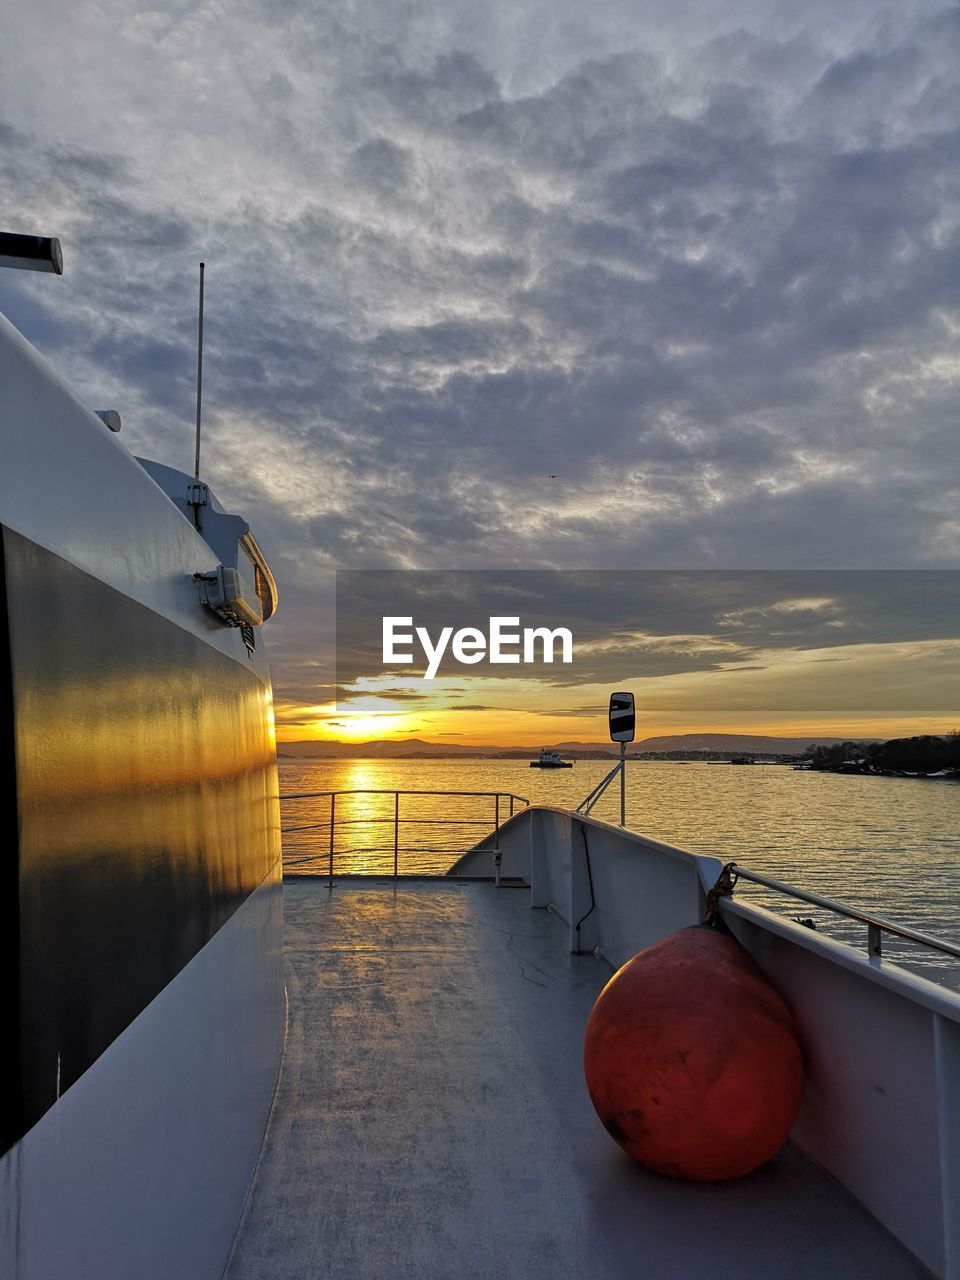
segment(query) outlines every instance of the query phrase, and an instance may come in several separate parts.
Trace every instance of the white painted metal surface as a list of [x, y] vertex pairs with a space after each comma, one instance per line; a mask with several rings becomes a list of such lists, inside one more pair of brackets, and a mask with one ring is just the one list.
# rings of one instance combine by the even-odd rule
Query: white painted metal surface
[[[960, 997], [946, 989], [758, 907], [727, 899], [720, 908], [727, 924], [784, 994], [798, 1017], [808, 1063], [806, 1095], [792, 1136], [797, 1144], [834, 1175], [939, 1278], [960, 1279]], [[569, 926], [571, 950], [597, 950], [615, 967], [663, 936], [702, 919], [707, 893], [721, 869], [719, 860], [697, 856], [566, 810], [532, 807], [518, 813], [500, 829], [501, 875], [530, 880], [532, 906], [551, 906]], [[484, 841], [456, 863], [450, 874], [487, 877], [495, 874], [492, 841]]]
[[0, 1274], [7, 1280], [211, 1280], [223, 1272], [258, 1155], [277, 1080], [284, 1027], [284, 996], [281, 971], [282, 907], [278, 868], [17, 1146], [0, 1159]]
[[[280, 860], [258, 888], [26, 1134], [0, 1160], [0, 1275], [5, 1280], [128, 1280], [210, 1280], [223, 1270], [261, 1143], [275, 1088], [284, 1037]], [[225, 626], [201, 605], [193, 572], [214, 570], [220, 559], [109, 428], [75, 394], [13, 327], [0, 315], [0, 510], [5, 525], [162, 616], [259, 676], [267, 703], [269, 683], [264, 651], [250, 655], [237, 629]]]
[[285, 882], [285, 965], [290, 999], [287, 1054], [264, 1148], [226, 1280], [730, 1280], [921, 1280], [929, 1274], [858, 1202], [790, 1143], [751, 1176], [724, 1184], [695, 1184], [645, 1171], [621, 1153], [593, 1111], [583, 1077], [583, 1034], [593, 1002], [610, 975], [608, 966], [591, 955], [570, 955], [568, 935], [557, 915], [530, 909], [526, 891], [455, 879], [343, 877], [332, 893], [321, 877], [309, 876]]
[[4, 317], [0, 316], [0, 507], [6, 525], [166, 617], [266, 677], [265, 657], [259, 652], [250, 657], [236, 628], [228, 627], [201, 605], [197, 586], [182, 568], [189, 563], [195, 572], [214, 572], [220, 560], [213, 550], [128, 451], [121, 436], [111, 431]]
[[226, 512], [209, 486], [173, 468], [145, 458], [137, 458], [139, 464], [187, 518], [201, 533], [204, 540], [214, 551], [223, 565], [236, 569], [240, 573], [248, 598], [255, 601], [257, 594], [256, 574], [261, 576], [263, 616], [254, 621], [254, 626], [269, 619], [276, 610], [278, 593], [277, 585], [269, 566], [246, 520], [241, 516]]

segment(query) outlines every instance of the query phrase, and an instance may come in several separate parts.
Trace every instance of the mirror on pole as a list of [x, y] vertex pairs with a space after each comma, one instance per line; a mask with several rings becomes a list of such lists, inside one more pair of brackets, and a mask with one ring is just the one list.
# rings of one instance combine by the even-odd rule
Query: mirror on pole
[[635, 736], [635, 701], [633, 692], [615, 692], [610, 695], [609, 712], [609, 727], [611, 740], [623, 743], [633, 741]]
[[619, 772], [620, 776], [620, 826], [625, 826], [626, 808], [625, 783], [626, 743], [634, 741], [636, 720], [634, 693], [627, 691], [611, 693], [609, 705], [609, 727], [611, 739], [620, 744]]

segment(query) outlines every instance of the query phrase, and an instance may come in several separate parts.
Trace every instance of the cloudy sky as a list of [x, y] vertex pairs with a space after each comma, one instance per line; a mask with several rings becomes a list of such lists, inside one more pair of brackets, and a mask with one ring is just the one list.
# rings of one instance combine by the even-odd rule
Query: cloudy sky
[[63, 239], [66, 276], [3, 273], [0, 307], [94, 405], [119, 408], [130, 447], [172, 465], [191, 468], [197, 262], [207, 261], [205, 472], [223, 502], [248, 516], [281, 582], [281, 613], [270, 627], [280, 717], [330, 701], [334, 568], [955, 567], [960, 557], [957, 430], [960, 417], [960, 5], [924, 0], [786, 3], [770, 0], [396, 0], [199, 0], [145, 6], [128, 0], [35, 0], [6, 14], [0, 57], [0, 225]]
[[[312, 708], [288, 709], [287, 738], [316, 736], [353, 741], [410, 736], [451, 743], [516, 746], [559, 741], [596, 741], [605, 738], [607, 697], [612, 689], [633, 689], [637, 698], [639, 738], [675, 733], [742, 732], [804, 738], [822, 736], [883, 738], [960, 730], [960, 575], [956, 570], [859, 570], [341, 571], [337, 573], [337, 647], [338, 713], [317, 727]], [[542, 640], [533, 640], [533, 663], [521, 639], [526, 628], [570, 631], [570, 652], [553, 641], [550, 661], [544, 661]], [[509, 641], [501, 649], [510, 661], [489, 661], [494, 618]], [[383, 616], [393, 618], [394, 654], [385, 654]], [[469, 649], [457, 653], [453, 631], [470, 627]]]

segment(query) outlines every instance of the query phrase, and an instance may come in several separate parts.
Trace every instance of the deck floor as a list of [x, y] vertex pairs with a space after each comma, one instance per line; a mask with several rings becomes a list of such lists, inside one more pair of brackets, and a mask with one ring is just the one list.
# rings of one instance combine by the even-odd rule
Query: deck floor
[[285, 883], [286, 977], [289, 1004], [288, 1039], [278, 1092], [260, 1163], [226, 1274], [229, 1280], [561, 1280], [689, 1280], [692, 1276], [886, 1280], [927, 1275], [833, 1180], [789, 1146], [757, 1174], [726, 1185], [689, 1185], [646, 1172], [625, 1158], [597, 1121], [582, 1081], [581, 1052], [585, 1019], [610, 970], [595, 958], [570, 956], [564, 925], [548, 912], [529, 910], [529, 892], [482, 883], [344, 880], [331, 892], [321, 880], [298, 879]]

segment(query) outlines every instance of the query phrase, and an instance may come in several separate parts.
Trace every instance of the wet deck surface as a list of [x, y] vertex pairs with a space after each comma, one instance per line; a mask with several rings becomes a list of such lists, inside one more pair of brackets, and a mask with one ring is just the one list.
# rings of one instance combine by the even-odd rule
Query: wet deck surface
[[624, 1157], [597, 1121], [582, 1081], [582, 1034], [593, 1000], [611, 972], [598, 959], [569, 955], [565, 928], [555, 916], [528, 908], [528, 892], [478, 883], [346, 880], [330, 893], [323, 882], [303, 879], [285, 884], [286, 976], [289, 1004], [288, 1042], [278, 1093], [263, 1152], [228, 1270], [227, 1280], [540, 1280], [594, 1280], [785, 1277], [879, 1280], [927, 1275], [845, 1192], [789, 1146], [757, 1174], [727, 1185], [686, 1185], [645, 1172]]

